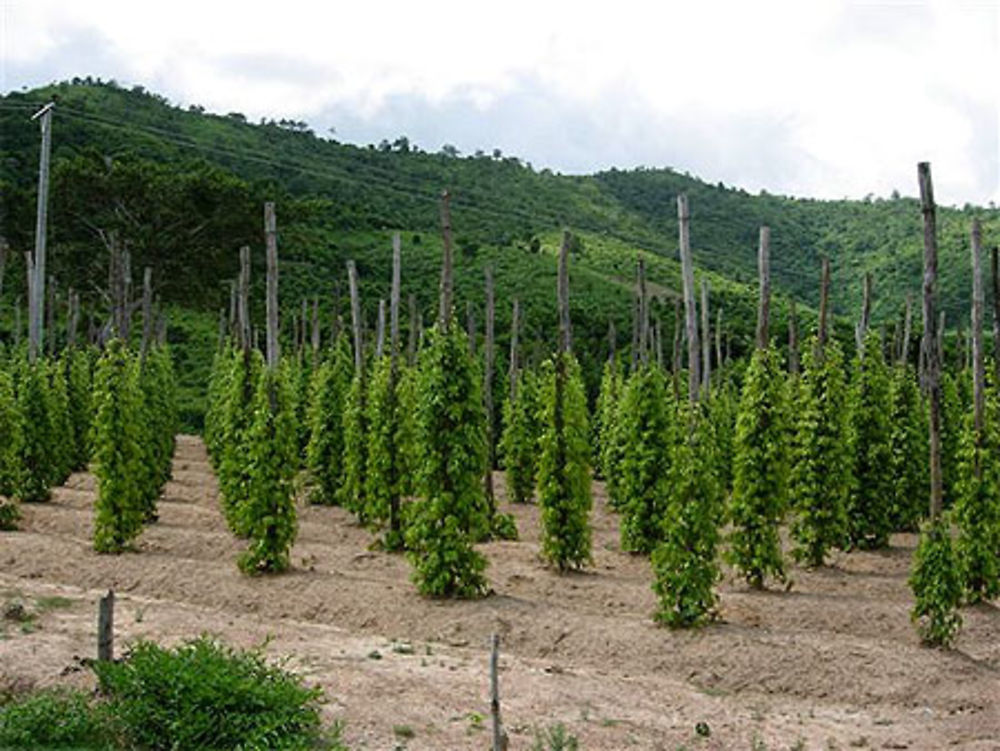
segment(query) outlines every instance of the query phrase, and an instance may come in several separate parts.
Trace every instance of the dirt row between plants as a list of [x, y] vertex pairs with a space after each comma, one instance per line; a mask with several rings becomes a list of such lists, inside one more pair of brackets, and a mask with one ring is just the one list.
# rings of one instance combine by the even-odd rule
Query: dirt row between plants
[[[502, 634], [501, 691], [511, 750], [532, 748], [535, 731], [561, 723], [588, 749], [875, 748], [1000, 748], [1000, 610], [994, 604], [964, 610], [965, 627], [955, 650], [947, 653], [920, 647], [907, 615], [912, 603], [906, 581], [914, 537], [897, 535], [889, 552], [839, 554], [831, 567], [812, 572], [793, 568], [791, 590], [753, 593], [728, 573], [721, 586], [720, 622], [697, 632], [672, 632], [653, 624], [654, 597], [648, 560], [618, 552], [617, 517], [606, 509], [602, 485], [595, 484], [594, 565], [587, 573], [559, 576], [538, 560], [538, 509], [504, 502], [502, 476], [496, 477], [503, 508], [516, 514], [521, 540], [485, 544], [493, 595], [471, 602], [432, 601], [416, 595], [406, 557], [369, 550], [373, 538], [340, 508], [302, 507], [292, 573], [272, 578], [246, 578], [234, 566], [242, 544], [228, 533], [218, 508], [217, 486], [200, 438], [181, 436], [172, 478], [160, 503], [160, 521], [144, 530], [136, 553], [101, 557], [90, 550], [93, 477], [77, 474], [45, 504], [26, 506], [22, 531], [0, 535], [0, 588], [6, 601], [20, 600], [38, 617], [28, 623], [0, 623], [0, 683], [46, 684], [90, 681], [77, 662], [96, 649], [96, 599], [111, 586], [119, 597], [115, 626], [120, 644], [142, 637], [169, 643], [209, 632], [241, 647], [262, 644], [326, 691], [328, 718], [342, 720], [351, 748], [478, 749], [488, 748], [488, 638], [493, 631]], [[710, 736], [698, 735], [697, 723], [706, 723]]]

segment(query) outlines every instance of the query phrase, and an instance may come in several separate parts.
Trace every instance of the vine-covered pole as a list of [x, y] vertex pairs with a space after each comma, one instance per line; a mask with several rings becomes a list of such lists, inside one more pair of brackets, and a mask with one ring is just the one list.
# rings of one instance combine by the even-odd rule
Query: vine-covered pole
[[141, 359], [144, 361], [155, 336], [154, 328], [153, 303], [152, 284], [152, 268], [149, 266], [145, 266], [143, 276], [142, 311], [142, 322]]
[[386, 313], [386, 306], [384, 298], [379, 298], [376, 333], [376, 344], [375, 355], [376, 361], [381, 360], [384, 354], [385, 349], [384, 345], [385, 335]]
[[795, 299], [790, 299], [790, 305], [788, 327], [788, 347], [789, 351], [788, 360], [788, 364], [789, 374], [797, 375], [800, 369], [797, 326], [797, 312]]
[[515, 297], [512, 304], [512, 316], [510, 346], [509, 377], [510, 399], [512, 405], [516, 400], [516, 393], [517, 379], [519, 367], [519, 351], [520, 307], [519, 300]]
[[[769, 348], [770, 290], [770, 267], [769, 262], [770, 240], [770, 227], [761, 225], [759, 232], [758, 264], [759, 282], [759, 297], [756, 336], [756, 347], [762, 350]], [[792, 341], [794, 341], [794, 316], [790, 321], [790, 350]]]
[[701, 334], [702, 356], [702, 395], [705, 400], [710, 399], [711, 377], [711, 344], [709, 298], [709, 281], [702, 277], [701, 284], [701, 323], [702, 329]]
[[249, 246], [242, 246], [240, 250], [240, 272], [237, 286], [236, 309], [236, 319], [237, 337], [239, 345], [244, 354], [248, 354], [251, 348], [252, 343], [249, 307], [251, 263]]
[[675, 298], [674, 305], [674, 330], [671, 368], [672, 372], [673, 389], [675, 399], [679, 399], [680, 391], [680, 387], [679, 383], [682, 359], [682, 326], [681, 303], [680, 298]]
[[568, 257], [571, 240], [571, 235], [568, 230], [564, 230], [559, 255], [557, 284], [559, 315], [559, 354], [568, 354], [571, 350], [571, 331], [569, 299]]
[[[973, 221], [971, 231], [971, 247], [973, 282], [971, 321], [974, 397], [974, 422], [975, 438], [977, 447], [981, 445], [984, 422], [985, 398], [985, 373], [983, 343], [983, 313], [985, 305], [981, 268], [981, 257], [982, 233], [980, 221], [977, 217]], [[978, 477], [981, 469], [977, 460], [975, 469]]]
[[872, 287], [872, 279], [870, 271], [865, 273], [863, 287], [863, 297], [860, 317], [855, 331], [856, 343], [859, 358], [863, 358], [864, 343], [870, 324], [871, 295]]
[[924, 257], [923, 294], [923, 317], [926, 358], [926, 377], [930, 409], [929, 443], [930, 447], [930, 515], [935, 520], [941, 512], [943, 499], [941, 453], [941, 414], [940, 353], [935, 345], [937, 319], [935, 312], [935, 287], [937, 276], [936, 208], [934, 202], [930, 163], [922, 162], [917, 165], [923, 220]]
[[722, 315], [723, 311], [722, 307], [719, 307], [716, 312], [715, 340], [716, 362], [717, 366], [721, 370], [723, 363], [722, 340]]
[[647, 295], [644, 259], [640, 256], [637, 260], [637, 271], [638, 319], [639, 323], [638, 340], [638, 355], [640, 364], [644, 367], [648, 364], [649, 314], [649, 305]]
[[996, 371], [996, 381], [1000, 385], [1000, 248], [993, 246], [991, 253], [991, 275], [993, 295], [993, 328], [994, 350], [994, 364]]
[[415, 295], [411, 293], [408, 298], [409, 325], [408, 332], [407, 357], [407, 364], [412, 368], [416, 363], [416, 354], [419, 334], [418, 330], [419, 326], [417, 307]]
[[280, 360], [278, 299], [278, 266], [275, 203], [269, 201], [264, 204], [265, 224], [266, 256], [266, 356], [267, 366], [273, 370], [277, 368]]
[[400, 345], [401, 259], [401, 241], [399, 232], [394, 232], [392, 240], [392, 274], [390, 294], [390, 354], [391, 366], [394, 382], [398, 369], [398, 360]]
[[830, 276], [830, 264], [828, 258], [823, 258], [822, 262], [819, 317], [818, 343], [818, 353], [821, 360], [824, 356], [826, 343], [828, 338], [829, 298]]
[[693, 265], [690, 242], [690, 214], [687, 196], [682, 194], [677, 197], [679, 228], [679, 249], [681, 258], [683, 290], [685, 308], [686, 328], [688, 347], [689, 388], [689, 399], [692, 404], [697, 403], [700, 384], [699, 353], [699, 343]]
[[485, 340], [485, 367], [483, 389], [483, 395], [486, 414], [487, 460], [487, 470], [485, 474], [485, 491], [492, 510], [495, 505], [492, 473], [496, 464], [493, 389], [493, 379], [495, 363], [495, 305], [493, 267], [487, 266], [485, 270], [486, 301]]

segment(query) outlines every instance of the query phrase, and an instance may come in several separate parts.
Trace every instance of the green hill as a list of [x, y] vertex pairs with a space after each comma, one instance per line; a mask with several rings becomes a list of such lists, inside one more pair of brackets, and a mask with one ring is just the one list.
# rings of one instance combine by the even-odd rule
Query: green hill
[[[194, 383], [213, 341], [217, 311], [226, 306], [241, 244], [251, 245], [256, 282], [263, 277], [262, 201], [278, 202], [282, 306], [291, 314], [302, 297], [321, 296], [325, 321], [330, 319], [334, 289], [349, 257], [359, 262], [368, 321], [388, 289], [391, 232], [403, 232], [404, 294], [412, 293], [427, 316], [434, 309], [439, 252], [439, 195], [449, 188], [458, 254], [458, 306], [471, 302], [481, 312], [483, 267], [495, 266], [499, 303], [498, 331], [507, 331], [510, 299], [515, 294], [527, 305], [529, 339], [539, 356], [555, 339], [555, 250], [562, 227], [576, 233], [572, 277], [575, 338], [588, 374], [605, 355], [607, 323], [614, 320], [622, 347], [631, 338], [631, 286], [637, 252], [645, 253], [652, 287], [664, 300], [655, 306], [668, 346], [673, 336], [673, 298], [678, 288], [676, 195], [687, 193], [692, 209], [691, 234], [696, 266], [711, 281], [713, 305], [724, 308], [724, 324], [734, 355], [742, 354], [753, 335], [758, 225], [771, 225], [774, 286], [779, 296], [775, 335], [783, 324], [784, 299], [795, 297], [807, 308], [816, 304], [820, 257], [829, 255], [833, 268], [833, 305], [845, 336], [859, 304], [863, 271], [875, 274], [875, 323], [894, 321], [907, 294], [919, 292], [922, 247], [919, 205], [910, 198], [864, 201], [823, 201], [750, 194], [665, 169], [613, 170], [589, 176], [565, 176], [537, 170], [513, 157], [424, 152], [403, 138], [363, 148], [317, 137], [302, 123], [284, 121], [249, 124], [241, 114], [212, 115], [196, 107], [181, 110], [153, 93], [85, 79], [0, 97], [0, 229], [12, 248], [3, 295], [9, 305], [22, 295], [23, 254], [32, 244], [39, 137], [31, 112], [55, 98], [49, 264], [60, 288], [75, 286], [92, 310], [102, 310], [107, 271], [105, 239], [112, 230], [131, 248], [133, 268], [152, 265], [158, 295], [175, 310], [173, 338], [198, 336], [185, 371]], [[940, 211], [942, 300], [950, 325], [966, 320], [969, 294], [968, 230], [972, 216], [981, 216], [990, 245], [1000, 230], [998, 211], [968, 207]], [[0, 326], [11, 329], [11, 315]]]

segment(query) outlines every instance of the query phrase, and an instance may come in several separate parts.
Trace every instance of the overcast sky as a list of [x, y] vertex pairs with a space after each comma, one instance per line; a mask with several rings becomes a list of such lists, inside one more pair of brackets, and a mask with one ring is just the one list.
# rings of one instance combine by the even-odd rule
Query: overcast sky
[[307, 121], [319, 135], [334, 127], [339, 140], [366, 144], [405, 134], [423, 149], [435, 151], [448, 142], [464, 153], [496, 149], [559, 172], [584, 173], [612, 167], [669, 166], [712, 182], [777, 193], [831, 198], [916, 193], [916, 162], [932, 161], [937, 195], [944, 204], [1000, 202], [1000, 7], [997, 2], [829, 2], [822, 0], [707, 2], [548, 2], [544, 0], [387, 2], [378, 0], [261, 3], [101, 1], [0, 0], [0, 87], [4, 92], [87, 74], [142, 85], [181, 105], [202, 104], [211, 111]]

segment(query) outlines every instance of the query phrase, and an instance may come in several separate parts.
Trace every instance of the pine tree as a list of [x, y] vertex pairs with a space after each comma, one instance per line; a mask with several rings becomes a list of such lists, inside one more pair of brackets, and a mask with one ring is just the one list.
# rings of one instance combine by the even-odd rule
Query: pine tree
[[485, 415], [481, 393], [481, 378], [475, 363], [468, 353], [466, 337], [453, 322], [442, 330], [439, 324], [428, 332], [426, 349], [421, 353], [416, 416], [418, 456], [417, 487], [419, 498], [413, 505], [405, 536], [409, 559], [414, 568], [413, 579], [422, 594], [440, 597], [475, 597], [485, 592], [487, 583], [483, 574], [487, 560], [473, 548], [473, 540], [481, 536], [489, 524], [482, 480], [486, 459]]
[[922, 640], [926, 645], [947, 647], [954, 641], [961, 626], [962, 618], [958, 611], [962, 599], [963, 591], [959, 561], [952, 541], [948, 516], [944, 514], [936, 519], [929, 520], [922, 525], [920, 537], [909, 579], [909, 583], [916, 599], [910, 618], [916, 624]]
[[539, 441], [538, 489], [542, 531], [542, 556], [561, 571], [582, 567], [591, 561], [591, 531], [589, 516], [592, 505], [589, 469], [589, 449], [586, 399], [578, 363], [571, 353], [561, 353], [544, 366], [541, 402], [543, 431]]
[[137, 388], [136, 362], [120, 339], [113, 339], [108, 345], [97, 366], [94, 387], [94, 404], [95, 408], [93, 442], [97, 496], [95, 503], [94, 545], [96, 552], [117, 553], [126, 550], [141, 531], [145, 511], [139, 483], [143, 460], [139, 430], [140, 395]]
[[675, 440], [671, 401], [663, 374], [657, 367], [643, 366], [633, 373], [624, 387], [618, 419], [621, 459], [617, 469], [619, 498], [621, 546], [624, 551], [650, 554], [661, 539], [663, 516], [666, 512], [671, 482], [671, 454]]
[[540, 409], [537, 396], [537, 380], [533, 371], [525, 370], [516, 375], [515, 399], [504, 402], [503, 419], [504, 427], [501, 439], [501, 452], [506, 474], [506, 483], [509, 499], [516, 503], [529, 503], [534, 495], [537, 466], [539, 432], [538, 427], [538, 413]]
[[673, 628], [698, 626], [714, 618], [714, 609], [717, 599], [713, 586], [721, 578], [717, 560], [718, 530], [717, 523], [721, 501], [720, 487], [713, 471], [716, 461], [714, 445], [706, 418], [692, 411], [685, 416], [687, 435], [676, 442], [672, 454], [668, 503], [663, 518], [661, 540], [651, 555], [654, 580], [652, 587], [660, 602], [654, 619]]
[[847, 528], [846, 505], [850, 479], [849, 413], [841, 352], [837, 342], [830, 340], [821, 353], [814, 342], [804, 352], [800, 403], [790, 479], [790, 495], [795, 512], [791, 533], [799, 546], [792, 553], [810, 566], [822, 566], [829, 548], [845, 545]]
[[927, 456], [928, 426], [926, 410], [911, 365], [897, 364], [892, 375], [891, 391], [892, 411], [891, 415], [892, 475], [892, 524], [894, 530], [917, 531], [920, 520], [925, 517], [930, 488]]
[[851, 546], [867, 549], [883, 548], [888, 545], [891, 522], [893, 483], [891, 460], [892, 454], [890, 413], [891, 397], [889, 373], [883, 358], [881, 336], [870, 330], [864, 341], [864, 357], [855, 361], [853, 381], [851, 391], [851, 425], [853, 453], [853, 478], [847, 502], [848, 536]]
[[753, 588], [762, 590], [768, 575], [784, 581], [785, 575], [779, 529], [788, 505], [788, 441], [786, 388], [777, 356], [771, 349], [757, 349], [752, 356], [742, 390], [733, 448], [733, 489], [730, 506], [732, 530], [729, 536], [729, 560]]
[[297, 534], [297, 520], [293, 491], [293, 479], [297, 468], [298, 442], [294, 410], [295, 403], [291, 393], [293, 372], [286, 366], [277, 370], [265, 367], [258, 378], [253, 399], [252, 419], [247, 438], [250, 470], [248, 499], [239, 509], [240, 527], [248, 531], [249, 547], [238, 559], [239, 569], [248, 574], [283, 572], [290, 566], [290, 550]]

